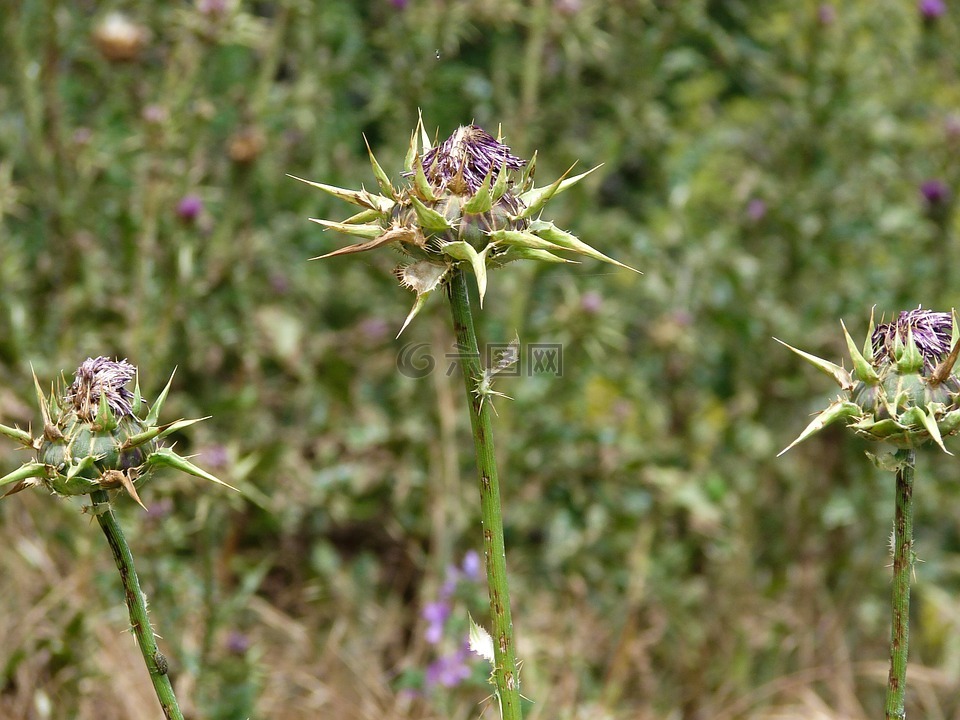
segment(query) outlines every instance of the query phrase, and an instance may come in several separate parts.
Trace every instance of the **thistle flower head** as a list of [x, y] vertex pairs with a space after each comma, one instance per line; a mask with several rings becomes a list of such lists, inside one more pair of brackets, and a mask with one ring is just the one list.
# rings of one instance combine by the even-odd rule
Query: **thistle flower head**
[[454, 266], [469, 268], [476, 275], [481, 304], [486, 292], [488, 268], [498, 268], [514, 260], [529, 259], [551, 262], [568, 262], [560, 253], [570, 252], [628, 268], [540, 217], [543, 207], [553, 197], [577, 183], [593, 170], [569, 178], [565, 175], [547, 186], [534, 187], [536, 155], [529, 162], [514, 155], [508, 146], [476, 125], [462, 126], [443, 142], [432, 146], [420, 120], [411, 137], [400, 187], [395, 187], [370, 150], [369, 157], [380, 192], [376, 195], [364, 189], [354, 190], [302, 180], [334, 196], [358, 206], [362, 211], [341, 222], [313, 219], [326, 228], [361, 238], [360, 242], [320, 256], [326, 258], [390, 246], [411, 258], [396, 271], [402, 284], [416, 292], [417, 298], [400, 332], [421, 309], [427, 297], [443, 283]]
[[64, 390], [45, 396], [35, 376], [34, 381], [42, 418], [42, 433], [37, 437], [17, 428], [0, 425], [0, 432], [34, 451], [36, 458], [0, 479], [0, 486], [14, 485], [5, 495], [10, 495], [32, 486], [43, 485], [58, 495], [85, 495], [100, 490], [122, 488], [142, 506], [137, 490], [149, 477], [156, 466], [167, 465], [222, 485], [227, 485], [162, 444], [163, 438], [199, 420], [182, 420], [162, 425], [158, 423], [159, 413], [170, 387], [170, 381], [149, 410], [141, 396], [138, 382], [132, 391], [126, 386], [137, 376], [136, 368], [127, 361], [99, 357], [86, 359], [76, 371], [73, 382]]
[[95, 421], [101, 400], [105, 400], [110, 410], [116, 415], [122, 417], [132, 415], [132, 401], [135, 395], [125, 386], [136, 376], [136, 368], [125, 360], [111, 360], [102, 356], [85, 360], [76, 371], [74, 380], [65, 393], [64, 399], [82, 420], [89, 422]]
[[860, 436], [873, 440], [888, 442], [899, 448], [913, 448], [933, 441], [947, 453], [942, 438], [960, 432], [960, 379], [953, 372], [960, 350], [960, 332], [955, 314], [918, 309], [899, 313], [895, 321], [874, 326], [873, 319], [861, 353], [844, 326], [842, 327], [853, 364], [852, 373], [842, 367], [781, 343], [832, 377], [841, 387], [842, 395], [814, 419], [801, 434], [784, 452], [830, 424], [842, 420]]

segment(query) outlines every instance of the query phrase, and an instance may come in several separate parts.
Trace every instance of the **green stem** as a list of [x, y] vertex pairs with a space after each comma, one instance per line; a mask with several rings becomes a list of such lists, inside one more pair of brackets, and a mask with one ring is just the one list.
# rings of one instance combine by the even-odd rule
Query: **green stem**
[[484, 546], [490, 602], [495, 663], [494, 674], [501, 711], [502, 720], [521, 720], [521, 712], [518, 674], [506, 569], [501, 500], [495, 456], [490, 412], [491, 404], [476, 393], [483, 373], [464, 272], [455, 268], [449, 286], [449, 295], [457, 344], [457, 350], [464, 378], [479, 475]]
[[898, 467], [896, 474], [896, 508], [894, 538], [891, 645], [890, 654], [890, 669], [886, 697], [886, 720], [905, 720], [905, 700], [909, 626], [910, 583], [914, 558], [913, 547], [913, 486], [915, 467], [915, 451], [910, 449], [897, 451]]
[[148, 616], [146, 599], [141, 590], [130, 549], [114, 514], [106, 491], [98, 490], [91, 494], [94, 512], [112, 550], [122, 581], [132, 629], [135, 635], [165, 717], [169, 720], [184, 720], [167, 673], [167, 662], [164, 656], [159, 652]]

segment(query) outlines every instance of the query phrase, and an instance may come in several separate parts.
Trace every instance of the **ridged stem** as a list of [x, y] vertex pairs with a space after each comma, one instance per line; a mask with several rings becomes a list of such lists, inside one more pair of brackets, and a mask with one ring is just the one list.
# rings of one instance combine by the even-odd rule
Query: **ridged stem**
[[519, 677], [516, 660], [515, 645], [506, 570], [501, 498], [496, 464], [490, 410], [492, 405], [475, 392], [483, 376], [479, 351], [464, 272], [455, 268], [448, 288], [457, 345], [457, 355], [463, 373], [473, 435], [479, 476], [484, 550], [491, 611], [491, 620], [495, 662], [494, 675], [503, 720], [521, 720]]
[[146, 599], [141, 589], [134, 565], [132, 554], [113, 511], [106, 491], [100, 490], [91, 494], [93, 510], [110, 546], [120, 574], [132, 628], [166, 720], [183, 720], [167, 671], [167, 661], [158, 649], [148, 615]]
[[914, 560], [913, 545], [913, 487], [915, 468], [915, 450], [898, 450], [896, 456], [898, 463], [896, 474], [896, 503], [894, 537], [891, 644], [890, 649], [890, 668], [886, 696], [886, 720], [904, 720], [909, 627], [910, 583]]

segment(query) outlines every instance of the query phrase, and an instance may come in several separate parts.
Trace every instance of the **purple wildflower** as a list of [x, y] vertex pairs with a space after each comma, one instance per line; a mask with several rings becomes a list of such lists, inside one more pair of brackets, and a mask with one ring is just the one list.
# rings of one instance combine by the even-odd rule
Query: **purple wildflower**
[[946, 13], [946, 4], [941, 0], [918, 0], [918, 9], [922, 17], [925, 21], [929, 21], [937, 19]]
[[428, 666], [426, 673], [426, 681], [428, 688], [438, 685], [449, 688], [454, 687], [470, 677], [471, 671], [466, 662], [469, 652], [466, 646], [462, 647], [454, 653], [442, 656]]
[[563, 15], [572, 16], [578, 13], [582, 8], [582, 0], [554, 0], [554, 9], [559, 13]]
[[229, 454], [227, 448], [222, 445], [212, 445], [202, 450], [201, 455], [206, 465], [216, 470], [220, 470], [226, 468], [229, 462]]
[[390, 0], [392, 6], [399, 10], [404, 10], [408, 4], [408, 0]]
[[766, 203], [762, 199], [754, 198], [748, 202], [746, 213], [750, 220], [757, 222], [761, 220], [766, 215], [767, 209]]
[[114, 361], [102, 356], [85, 360], [75, 373], [75, 379], [68, 389], [64, 399], [73, 405], [78, 415], [85, 420], [93, 422], [96, 418], [102, 396], [106, 398], [107, 404], [114, 414], [121, 417], [132, 415], [132, 405], [133, 393], [124, 386], [136, 375], [136, 368], [125, 360]]
[[824, 3], [819, 6], [818, 11], [818, 22], [823, 26], [829, 26], [836, 20], [836, 12], [834, 7], [830, 4]]
[[188, 194], [181, 199], [178, 204], [176, 210], [176, 214], [183, 222], [190, 223], [196, 220], [203, 210], [203, 203], [201, 198], [195, 194]]
[[246, 653], [250, 646], [250, 641], [247, 635], [239, 631], [234, 630], [229, 633], [225, 643], [227, 650], [231, 653], [237, 655], [242, 655]]
[[599, 292], [593, 291], [587, 291], [581, 296], [580, 305], [582, 311], [591, 315], [598, 313], [601, 309], [603, 304], [603, 299]]
[[918, 308], [914, 310], [901, 312], [895, 322], [878, 324], [871, 337], [871, 343], [874, 354], [883, 360], [895, 361], [894, 353], [897, 337], [903, 343], [907, 341], [908, 333], [912, 334], [915, 345], [925, 360], [934, 365], [950, 352], [952, 335], [952, 313], [936, 312]]
[[930, 179], [922, 183], [920, 187], [920, 192], [929, 207], [933, 208], [946, 202], [949, 196], [950, 191], [946, 184], [938, 179]]
[[443, 600], [435, 602], [427, 603], [422, 610], [422, 617], [429, 623], [425, 633], [425, 637], [430, 644], [437, 644], [442, 638], [444, 628], [446, 621], [450, 615], [451, 609], [449, 602]]
[[461, 566], [465, 577], [475, 582], [479, 581], [481, 576], [481, 561], [478, 553], [474, 550], [470, 550], [465, 553]]

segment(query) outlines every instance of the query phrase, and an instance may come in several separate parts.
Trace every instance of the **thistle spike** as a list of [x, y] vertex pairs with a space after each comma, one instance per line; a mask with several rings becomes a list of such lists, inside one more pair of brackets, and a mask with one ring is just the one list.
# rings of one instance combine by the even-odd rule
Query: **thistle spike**
[[335, 222], [316, 218], [310, 218], [310, 221], [317, 223], [329, 229], [333, 229], [345, 234], [368, 239], [375, 239], [383, 233], [383, 228], [378, 224], [364, 224], [360, 225]]
[[395, 199], [395, 191], [389, 178], [377, 160], [364, 133], [363, 137], [368, 153], [374, 175], [380, 188], [382, 196]]
[[[382, 234], [367, 241], [350, 245], [310, 259], [311, 260], [319, 260], [346, 254], [352, 254], [369, 250], [396, 242], [411, 241], [415, 238], [414, 232], [406, 228], [393, 228], [385, 232], [381, 230]], [[317, 220], [316, 222], [326, 225], [327, 221], [321, 221]]]
[[315, 187], [337, 198], [358, 206], [383, 212], [389, 212], [395, 202], [390, 198], [372, 194], [364, 190], [356, 191], [311, 181], [293, 175], [287, 174], [291, 178]]
[[192, 463], [187, 459], [174, 452], [171, 448], [165, 447], [159, 449], [150, 456], [147, 461], [147, 465], [165, 465], [189, 474], [199, 478], [204, 479], [232, 490], [239, 492], [236, 488], [200, 468]]
[[564, 249], [584, 255], [641, 274], [643, 274], [638, 270], [611, 258], [585, 243], [575, 236], [558, 228], [551, 222], [537, 220], [530, 223], [530, 231]]
[[480, 306], [482, 307], [487, 285], [486, 262], [487, 251], [490, 246], [486, 246], [483, 251], [479, 252], [471, 245], [463, 240], [444, 244], [442, 249], [445, 254], [457, 260], [469, 262], [477, 279]]
[[871, 385], [875, 385], [879, 383], [880, 379], [873, 367], [861, 354], [842, 320], [841, 324], [849, 352], [853, 361], [855, 375], [860, 380]]
[[139, 383], [139, 371], [136, 372], [135, 379], [135, 385], [131, 402], [131, 410], [134, 415], [139, 417], [142, 410], [143, 400]]
[[427, 291], [422, 293], [418, 293], [413, 306], [406, 317], [396, 337], [399, 338], [400, 336], [410, 323], [421, 311], [428, 297], [432, 291]]
[[[35, 479], [39, 481], [47, 475], [47, 466], [39, 462], [29, 462], [22, 465], [18, 468], [0, 479], [0, 487], [16, 482], [22, 482], [31, 479]], [[13, 491], [6, 494], [12, 494], [17, 491]]]
[[521, 194], [520, 199], [525, 207], [518, 214], [518, 218], [523, 219], [527, 219], [536, 215], [542, 210], [545, 205], [558, 191], [565, 178], [573, 168], [572, 165], [568, 170], [555, 181], [546, 187], [540, 188], [533, 188]]
[[8, 426], [0, 424], [0, 433], [27, 447], [34, 447], [34, 441], [31, 434], [18, 428]]
[[[897, 363], [898, 371], [903, 374], [919, 371], [923, 367], [924, 359], [915, 341], [912, 327], [907, 325], [907, 339], [902, 354], [897, 355]], [[899, 341], [899, 332], [897, 335]]]
[[454, 228], [445, 217], [436, 211], [426, 206], [418, 199], [411, 194], [410, 199], [416, 213], [418, 219], [423, 229], [429, 232], [440, 232], [452, 230]]
[[426, 177], [421, 157], [417, 156], [414, 160], [414, 185], [416, 189], [425, 201], [429, 202], [436, 202], [438, 199]]
[[493, 197], [491, 191], [492, 172], [487, 174], [476, 192], [463, 206], [463, 213], [478, 214], [489, 212], [493, 205]]
[[165, 386], [155, 401], [150, 411], [144, 421], [144, 425], [153, 426], [157, 425], [160, 412], [170, 390], [176, 371], [175, 367]]
[[829, 425], [844, 418], [856, 417], [862, 412], [858, 406], [852, 402], [837, 400], [814, 418], [797, 438], [777, 455], [778, 458], [800, 443]]
[[774, 340], [792, 351], [812, 364], [823, 372], [832, 377], [840, 386], [844, 391], [848, 391], [852, 389], [854, 384], [852, 378], [849, 373], [842, 367], [818, 357], [800, 350], [774, 337]]

